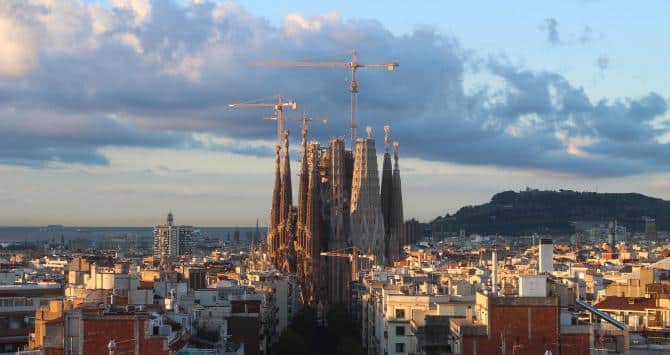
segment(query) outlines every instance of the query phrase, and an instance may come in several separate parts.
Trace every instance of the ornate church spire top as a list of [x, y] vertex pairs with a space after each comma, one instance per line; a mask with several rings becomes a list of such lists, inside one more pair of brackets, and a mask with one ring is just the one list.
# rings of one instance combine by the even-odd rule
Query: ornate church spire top
[[398, 153], [399, 147], [399, 143], [398, 141], [394, 141], [393, 143], [394, 151], [394, 160], [397, 162], [399, 156]]
[[386, 125], [384, 127], [385, 135], [384, 142], [385, 146], [385, 150], [387, 153], [389, 149], [390, 139], [390, 125]]

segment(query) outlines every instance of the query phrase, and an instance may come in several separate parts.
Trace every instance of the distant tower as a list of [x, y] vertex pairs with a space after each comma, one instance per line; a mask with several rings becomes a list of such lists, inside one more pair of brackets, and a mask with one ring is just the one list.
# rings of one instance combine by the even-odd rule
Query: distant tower
[[350, 212], [351, 216], [351, 233], [353, 245], [370, 254], [374, 254], [376, 263], [385, 264], [384, 228], [380, 195], [380, 190], [375, 143], [372, 137], [372, 129], [367, 127], [368, 138], [358, 138], [356, 142], [354, 160], [354, 167], [352, 183], [351, 206]]
[[611, 221], [609, 222], [608, 241], [609, 244], [613, 249], [617, 241], [616, 240], [617, 222], [615, 221]]
[[167, 225], [172, 226], [174, 221], [173, 215], [171, 211], [170, 211], [167, 216]]
[[538, 269], [539, 273], [549, 273], [553, 272], [553, 240], [549, 238], [541, 238], [539, 244], [539, 252]]
[[644, 217], [645, 225], [645, 235], [648, 241], [649, 240], [655, 240], [657, 239], [657, 235], [656, 222], [654, 218], [646, 217]]

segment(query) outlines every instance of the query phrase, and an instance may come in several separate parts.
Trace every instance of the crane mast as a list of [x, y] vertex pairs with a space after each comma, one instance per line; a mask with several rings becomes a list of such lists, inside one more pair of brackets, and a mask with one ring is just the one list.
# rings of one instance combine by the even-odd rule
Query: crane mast
[[347, 62], [321, 62], [299, 61], [274, 61], [252, 62], [251, 65], [256, 66], [289, 67], [295, 67], [302, 68], [306, 67], [327, 68], [340, 68], [349, 69], [351, 73], [351, 77], [349, 89], [351, 96], [350, 132], [353, 145], [357, 137], [357, 112], [358, 104], [357, 95], [359, 91], [357, 77], [357, 71], [359, 68], [372, 69], [387, 69], [389, 72], [395, 70], [400, 64], [396, 62], [368, 64], [358, 63], [357, 52], [355, 49], [351, 51], [351, 61]]

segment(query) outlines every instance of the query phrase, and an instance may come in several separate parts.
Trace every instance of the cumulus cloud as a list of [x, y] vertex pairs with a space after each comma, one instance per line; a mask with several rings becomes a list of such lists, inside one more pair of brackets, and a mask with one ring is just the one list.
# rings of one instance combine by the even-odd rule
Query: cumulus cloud
[[[42, 166], [52, 161], [107, 164], [102, 148], [111, 146], [192, 147], [271, 156], [275, 129], [273, 122], [260, 119], [271, 112], [260, 110], [229, 110], [226, 104], [279, 94], [298, 101], [301, 111], [330, 118], [327, 126], [312, 124], [312, 134], [319, 139], [346, 135], [349, 115], [348, 73], [342, 69], [262, 68], [246, 65], [252, 61], [272, 59], [347, 61], [350, 48], [358, 48], [361, 62], [400, 61], [398, 71], [360, 70], [359, 118], [361, 127], [373, 126], [378, 137], [384, 124], [392, 124], [392, 138], [402, 141], [402, 155], [433, 161], [546, 170], [596, 176], [616, 176], [668, 170], [668, 147], [658, 139], [668, 132], [666, 98], [652, 92], [642, 98], [613, 98], [592, 102], [582, 88], [557, 73], [532, 71], [482, 53], [473, 53], [454, 39], [425, 26], [405, 35], [394, 35], [376, 20], [346, 19], [334, 13], [311, 16], [290, 13], [278, 27], [230, 2], [114, 1], [110, 7], [83, 4], [74, 0], [50, 2], [12, 0], [7, 8], [44, 39], [33, 43], [34, 62], [30, 68], [0, 78], [0, 135], [5, 138], [0, 149], [0, 163]], [[501, 85], [482, 85], [466, 90], [463, 82], [477, 71], [492, 77]], [[547, 22], [548, 39], [560, 43], [557, 20]], [[53, 27], [60, 17], [62, 28]], [[288, 129], [298, 130], [291, 122]]]
[[13, 17], [9, 9], [4, 9], [0, 6], [0, 76], [12, 76], [17, 77], [22, 76], [29, 72], [37, 63], [36, 35], [30, 28]]

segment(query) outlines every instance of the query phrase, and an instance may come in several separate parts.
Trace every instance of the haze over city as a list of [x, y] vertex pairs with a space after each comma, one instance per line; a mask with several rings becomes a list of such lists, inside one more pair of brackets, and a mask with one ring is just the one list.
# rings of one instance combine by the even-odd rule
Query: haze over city
[[[230, 2], [121, 0], [105, 1], [8, 1], [0, 4], [0, 225], [152, 226], [171, 210], [180, 221], [199, 226], [266, 225], [270, 206], [276, 127], [263, 110], [232, 110], [226, 105], [281, 95], [298, 101], [298, 109], [286, 115], [328, 117], [328, 123], [312, 122], [310, 136], [320, 140], [347, 135], [349, 115], [348, 72], [336, 69], [261, 68], [248, 65], [257, 60], [298, 60], [347, 61], [354, 47], [363, 63], [398, 61], [401, 66], [392, 73], [365, 70], [359, 74], [359, 132], [371, 125], [380, 155], [384, 124], [390, 124], [393, 139], [400, 141], [405, 216], [426, 221], [466, 205], [487, 202], [495, 192], [532, 188], [611, 192], [637, 192], [670, 199], [668, 133], [667, 48], [660, 35], [670, 32], [666, 16], [670, 3], [658, 1], [643, 7], [622, 1], [574, 1], [550, 4], [528, 1], [514, 3], [470, 2], [466, 4], [390, 1], [382, 3], [289, 1]], [[291, 135], [292, 157], [297, 164], [300, 124], [287, 121]]]

